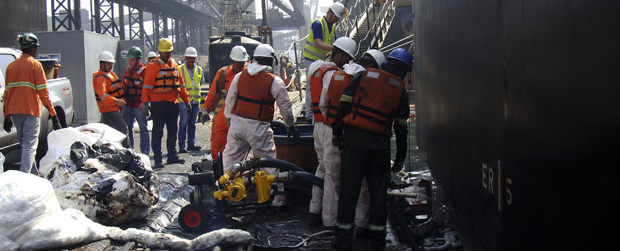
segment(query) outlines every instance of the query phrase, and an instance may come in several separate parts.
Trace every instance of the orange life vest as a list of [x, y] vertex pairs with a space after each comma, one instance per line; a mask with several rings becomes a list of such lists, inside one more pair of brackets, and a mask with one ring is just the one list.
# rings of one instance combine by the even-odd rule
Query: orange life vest
[[134, 72], [130, 65], [125, 70], [124, 74], [124, 78], [126, 81], [126, 86], [125, 84], [126, 90], [125, 97], [132, 100], [136, 102], [140, 102], [144, 79], [141, 77], [141, 73], [144, 71], [145, 67], [141, 67], [141, 68]]
[[328, 70], [338, 70], [338, 67], [333, 66], [331, 67], [327, 67], [318, 69], [314, 72], [310, 78], [311, 103], [314, 118], [313, 118], [315, 122], [323, 122], [325, 119], [321, 112], [319, 107], [320, 97], [323, 87], [323, 78], [325, 74]]
[[125, 92], [124, 91], [121, 79], [117, 79], [113, 81], [112, 82], [111, 75], [105, 74], [98, 74], [94, 76], [95, 78], [102, 77], [106, 78], [109, 82], [107, 86], [106, 85], [107, 94], [106, 93], [103, 97], [99, 97], [95, 92], [96, 101], [101, 102], [102, 102], [102, 100], [106, 98], [106, 94], [111, 96], [115, 98], [120, 98], [124, 97]]
[[238, 81], [237, 92], [238, 92], [236, 100], [231, 113], [245, 118], [263, 121], [272, 121], [273, 119], [275, 98], [271, 95], [271, 85], [275, 76], [273, 73], [261, 72], [256, 75], [250, 75], [247, 70], [242, 71]]
[[345, 72], [341, 70], [334, 72], [327, 93], [328, 103], [329, 101], [328, 108], [327, 116], [325, 119], [324, 124], [331, 126], [335, 120], [340, 100], [342, 95], [345, 88], [349, 83], [353, 77]]
[[401, 94], [404, 88], [404, 82], [401, 78], [381, 70], [375, 69], [365, 69], [362, 80], [353, 97], [351, 111], [343, 120], [348, 125], [372, 132], [385, 135], [389, 137], [392, 135], [391, 129], [399, 104]]
[[181, 87], [179, 83], [179, 74], [178, 69], [174, 67], [168, 68], [162, 68], [167, 64], [162, 60], [158, 58], [157, 60], [153, 60], [161, 67], [155, 79], [155, 83], [153, 87], [153, 93], [166, 93], [170, 92], [175, 89]]

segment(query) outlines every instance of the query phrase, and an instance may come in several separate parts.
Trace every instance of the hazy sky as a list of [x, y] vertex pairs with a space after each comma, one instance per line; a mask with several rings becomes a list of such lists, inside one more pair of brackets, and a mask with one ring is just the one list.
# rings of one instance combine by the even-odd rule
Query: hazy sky
[[[90, 4], [91, 0], [81, 0], [80, 2], [82, 8], [87, 9], [90, 13]], [[328, 6], [332, 4], [334, 0], [319, 0], [319, 5], [322, 6]], [[260, 6], [261, 0], [255, 0], [256, 5], [255, 3], [256, 8], [255, 13], [257, 13], [257, 14], [262, 12]], [[51, 17], [51, 8], [50, 1], [45, 1], [47, 5], [47, 15]], [[319, 10], [318, 15], [325, 14], [325, 13]], [[245, 0], [241, 0], [242, 2]], [[303, 0], [306, 1], [308, 0]]]

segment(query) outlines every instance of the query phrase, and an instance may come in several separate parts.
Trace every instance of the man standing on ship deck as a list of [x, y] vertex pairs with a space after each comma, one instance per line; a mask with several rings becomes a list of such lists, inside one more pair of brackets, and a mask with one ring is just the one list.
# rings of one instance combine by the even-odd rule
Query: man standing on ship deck
[[[102, 51], [98, 57], [100, 68], [98, 71], [93, 73], [93, 86], [98, 107], [101, 114], [101, 122], [108, 125], [126, 136], [128, 135], [128, 128], [120, 108], [126, 105], [126, 101], [124, 100], [125, 94], [121, 79], [112, 71], [115, 61], [112, 53], [108, 51]], [[122, 146], [129, 149], [129, 138], [127, 137], [122, 142]]]
[[[335, 29], [334, 25], [343, 19], [347, 19], [348, 15], [348, 11], [343, 4], [336, 2], [331, 5], [326, 15], [311, 22], [311, 28], [304, 47], [303, 55], [305, 58], [305, 64], [307, 72], [312, 63], [317, 60], [322, 60], [326, 59], [328, 54], [333, 48], [333, 43], [336, 39]], [[313, 114], [312, 107], [306, 102], [305, 106], [306, 114], [306, 118], [309, 124], [311, 124], [313, 120]], [[306, 91], [306, 100], [311, 100], [311, 95], [307, 86]], [[310, 75], [307, 74], [307, 79], [310, 79]]]
[[13, 125], [15, 125], [19, 142], [22, 149], [20, 171], [27, 173], [36, 173], [35, 155], [38, 144], [39, 131], [41, 118], [41, 102], [48, 111], [53, 123], [54, 130], [60, 129], [60, 123], [53, 105], [49, 97], [49, 93], [45, 73], [40, 62], [34, 59], [39, 45], [36, 35], [29, 33], [17, 36], [17, 40], [23, 53], [21, 57], [9, 63], [5, 71], [6, 75], [5, 80], [6, 88], [3, 95], [4, 129], [7, 133], [11, 132]]
[[335, 40], [330, 56], [329, 62], [320, 60], [316, 61], [310, 65], [308, 70], [310, 91], [312, 100], [306, 100], [306, 103], [310, 102], [314, 116], [314, 147], [316, 151], [319, 164], [316, 171], [315, 175], [325, 181], [323, 190], [315, 186], [312, 189], [312, 198], [309, 208], [311, 225], [318, 225], [322, 223], [325, 228], [335, 229], [338, 206], [338, 200], [340, 172], [340, 153], [338, 149], [332, 145], [332, 134], [331, 123], [327, 124], [328, 120], [335, 118], [335, 111], [331, 117], [319, 107], [320, 103], [326, 101], [326, 92], [331, 86], [332, 82], [337, 83], [344, 82], [345, 79], [339, 79], [335, 81], [331, 78], [337, 72], [341, 72], [342, 67], [347, 64], [350, 71], [360, 71], [364, 68], [354, 63], [348, 64], [355, 56], [357, 49], [357, 44], [350, 38], [346, 37], [342, 37]]
[[186, 161], [178, 158], [176, 150], [177, 132], [179, 112], [178, 104], [178, 96], [185, 102], [187, 110], [191, 109], [188, 96], [183, 78], [180, 72], [178, 64], [170, 57], [173, 50], [173, 44], [168, 38], [162, 38], [158, 44], [158, 49], [160, 56], [149, 62], [146, 68], [146, 73], [144, 81], [140, 107], [147, 117], [150, 109], [152, 113], [153, 123], [151, 146], [154, 154], [154, 168], [163, 168], [161, 142], [163, 135], [164, 125], [167, 130], [167, 137], [166, 146], [168, 151], [167, 158], [167, 164], [182, 164]]
[[245, 48], [240, 45], [238, 45], [232, 48], [229, 56], [231, 60], [231, 65], [223, 67], [217, 72], [212, 83], [203, 108], [201, 121], [206, 121], [209, 113], [214, 110], [214, 115], [212, 127], [211, 140], [211, 154], [213, 160], [217, 160], [217, 154], [224, 151], [227, 141], [229, 126], [225, 116], [217, 116], [218, 114], [225, 106], [226, 95], [232, 81], [236, 74], [246, 69], [245, 62], [248, 61], [249, 57]]
[[408, 96], [404, 86], [403, 78], [411, 69], [413, 58], [409, 52], [401, 48], [397, 48], [388, 56], [387, 63], [381, 64], [381, 70], [375, 69], [367, 69], [360, 73], [356, 74], [344, 90], [339, 104], [335, 122], [332, 126], [334, 136], [332, 142], [336, 147], [341, 148], [342, 171], [336, 234], [336, 238], [332, 243], [332, 247], [339, 250], [351, 250], [351, 238], [354, 213], [363, 177], [367, 178], [370, 195], [369, 241], [371, 250], [383, 250], [386, 244], [387, 198], [387, 188], [390, 178], [390, 152], [391, 144], [390, 139], [393, 126], [396, 136], [396, 159], [391, 169], [394, 173], [402, 170], [406, 156], [407, 142], [407, 121], [409, 114]]
[[[187, 151], [199, 151], [201, 147], [195, 145], [195, 141], [196, 123], [198, 112], [200, 109], [201, 94], [200, 96], [203, 72], [200, 66], [194, 65], [198, 56], [197, 50], [193, 47], [188, 47], [185, 51], [185, 64], [181, 65], [181, 71], [186, 85], [186, 89], [188, 93], [190, 102], [190, 106], [187, 106], [180, 97], [179, 100], [179, 109], [180, 117], [178, 139], [179, 149], [179, 153], [187, 153]], [[187, 138], [187, 150], [185, 147], [185, 142]], [[191, 109], [186, 109], [191, 106]]]
[[133, 128], [134, 120], [138, 122], [140, 133], [140, 152], [144, 154], [148, 155], [150, 151], [150, 145], [149, 132], [147, 126], [147, 118], [139, 109], [141, 102], [141, 96], [146, 66], [141, 62], [142, 50], [138, 47], [133, 46], [127, 53], [128, 63], [129, 64], [125, 70], [123, 77], [123, 85], [125, 89], [125, 99], [127, 104], [123, 108], [123, 116], [128, 129], [129, 146], [134, 149], [134, 139]]
[[[276, 101], [284, 122], [287, 127], [287, 135], [299, 138], [299, 133], [295, 125], [288, 93], [281, 78], [273, 74], [273, 64], [276, 59], [274, 50], [270, 45], [260, 44], [254, 51], [254, 62], [248, 65], [246, 69], [235, 76], [227, 94], [224, 113], [231, 126], [228, 134], [227, 143], [223, 155], [224, 173], [235, 164], [243, 160], [250, 148], [254, 151], [254, 156], [264, 158], [276, 158], [276, 152], [273, 132], [270, 125], [274, 115], [274, 105]], [[283, 212], [291, 209], [291, 205], [286, 203], [285, 195], [276, 195], [272, 202], [272, 212]], [[275, 168], [265, 168], [268, 174], [272, 175], [279, 171]], [[283, 183], [278, 183], [278, 191], [284, 191]]]

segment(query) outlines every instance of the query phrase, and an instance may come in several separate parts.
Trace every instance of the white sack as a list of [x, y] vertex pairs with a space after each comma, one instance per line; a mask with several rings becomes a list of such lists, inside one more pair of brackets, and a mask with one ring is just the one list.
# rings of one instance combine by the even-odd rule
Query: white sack
[[61, 209], [50, 183], [46, 180], [33, 175], [11, 170], [0, 175], [0, 245], [3, 250], [44, 250], [65, 247], [109, 238], [118, 241], [134, 241], [153, 248], [185, 250], [211, 248], [220, 244], [244, 244], [251, 243], [254, 239], [248, 231], [223, 229], [204, 234], [192, 240], [184, 239], [170, 234], [154, 233], [130, 228], [126, 230], [114, 227], [107, 227], [94, 222], [85, 217], [83, 213], [74, 209]]

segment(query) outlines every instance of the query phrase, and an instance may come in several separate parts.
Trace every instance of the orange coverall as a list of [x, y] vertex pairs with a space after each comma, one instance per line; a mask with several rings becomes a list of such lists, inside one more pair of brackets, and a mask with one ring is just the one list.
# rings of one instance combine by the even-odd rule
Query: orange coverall
[[[223, 152], [227, 142], [227, 136], [229, 128], [226, 118], [223, 114], [225, 106], [224, 104], [220, 109], [219, 116], [215, 116], [212, 127], [211, 141], [211, 154], [213, 159], [216, 160], [218, 152]], [[208, 112], [215, 110], [216, 106], [214, 102], [217, 86], [217, 82], [222, 70], [226, 67], [222, 67], [215, 75], [215, 77], [211, 84], [210, 89], [203, 107], [208, 110]], [[236, 74], [232, 70], [232, 65], [230, 65], [225, 75], [226, 77], [224, 90], [228, 90], [233, 79]], [[223, 95], [220, 100], [223, 101], [226, 99]], [[243, 71], [247, 68], [244, 66]]]

